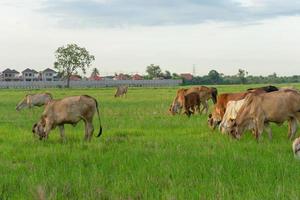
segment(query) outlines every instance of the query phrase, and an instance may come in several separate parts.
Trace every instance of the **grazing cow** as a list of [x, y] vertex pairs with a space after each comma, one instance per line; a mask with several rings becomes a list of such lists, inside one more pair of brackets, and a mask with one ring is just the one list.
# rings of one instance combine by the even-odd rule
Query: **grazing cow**
[[[221, 122], [219, 127], [222, 133], [230, 133], [230, 128], [233, 120], [236, 119], [238, 113], [240, 109], [244, 104], [245, 103], [245, 99], [241, 99], [243, 100], [233, 101], [229, 101], [227, 105], [226, 111]], [[267, 133], [268, 131], [269, 139], [272, 139], [272, 132], [271, 130], [267, 125], [266, 129]], [[251, 123], [247, 128], [248, 130], [252, 130], [253, 135], [255, 136], [255, 130]]]
[[177, 114], [175, 113], [180, 113], [182, 108], [183, 108], [185, 98], [184, 97], [188, 89], [178, 89], [177, 92], [176, 96], [173, 101], [169, 108], [169, 112], [173, 115]]
[[37, 106], [39, 107], [45, 105], [53, 99], [52, 95], [49, 93], [42, 93], [38, 94], [30, 94], [26, 95], [18, 104], [17, 103], [16, 110], [19, 111], [25, 108], [32, 108], [33, 106]]
[[271, 92], [277, 91], [280, 89], [274, 86], [270, 85], [268, 86], [261, 87], [255, 88], [250, 88], [246, 90], [249, 91], [262, 90], [268, 93]]
[[234, 101], [230, 101], [228, 102], [226, 107], [226, 111], [220, 124], [219, 127], [222, 133], [226, 133], [227, 132], [228, 124], [229, 120], [234, 119], [236, 119], [237, 114], [240, 108], [241, 108], [245, 101], [245, 99], [241, 99], [243, 100]]
[[227, 103], [230, 101], [236, 101], [244, 99], [248, 94], [257, 94], [266, 93], [266, 91], [264, 90], [258, 89], [256, 90], [252, 90], [247, 92], [237, 93], [226, 93], [220, 94], [217, 98], [217, 102], [215, 105], [211, 114], [209, 114], [208, 121], [209, 126], [214, 129], [220, 124], [226, 111]]
[[200, 98], [200, 102], [203, 107], [200, 111], [200, 107], [197, 107], [197, 109], [200, 114], [205, 110], [206, 114], [208, 111], [208, 106], [207, 102], [210, 98], [215, 103], [216, 103], [217, 91], [217, 89], [212, 87], [210, 88], [205, 86], [201, 86], [199, 87], [194, 87], [187, 89], [179, 89], [177, 92], [176, 96], [173, 101], [173, 102], [170, 106], [169, 110], [173, 115], [180, 112], [183, 107], [184, 101], [184, 96], [190, 93], [198, 93], [198, 94]]
[[227, 104], [230, 101], [236, 101], [244, 99], [248, 94], [247, 92], [242, 92], [244, 93], [225, 93], [218, 95], [217, 100], [217, 102], [214, 107], [213, 110], [212, 114], [209, 114], [208, 121], [209, 126], [213, 128], [214, 129], [220, 124], [222, 120], [226, 110]]
[[184, 102], [183, 106], [184, 108], [184, 112], [189, 118], [191, 114], [194, 114], [195, 110], [195, 108], [199, 110], [200, 104], [200, 98], [199, 94], [195, 92], [193, 92], [186, 94], [184, 97]]
[[85, 140], [90, 140], [94, 130], [92, 122], [93, 122], [93, 117], [96, 111], [99, 119], [100, 126], [100, 130], [97, 136], [98, 137], [102, 134], [102, 129], [100, 117], [97, 100], [92, 97], [86, 95], [77, 96], [67, 97], [60, 100], [53, 100], [47, 104], [43, 113], [38, 123], [34, 124], [32, 131], [33, 133], [39, 135], [40, 139], [44, 138], [48, 138], [49, 132], [57, 126], [59, 127], [60, 131], [61, 138], [64, 139], [64, 124], [72, 124], [74, 127], [79, 121], [83, 120], [85, 124]]
[[294, 138], [297, 128], [297, 119], [300, 120], [300, 95], [297, 91], [287, 89], [282, 91], [277, 91], [269, 93], [255, 94], [251, 94], [246, 97], [244, 105], [240, 109], [236, 118], [231, 121], [230, 130], [231, 135], [236, 138], [240, 138], [243, 133], [249, 126], [254, 127], [256, 139], [258, 140], [263, 131], [265, 126], [268, 126], [269, 122], [273, 122], [279, 124], [281, 124], [288, 120], [289, 124], [289, 132], [288, 136], [290, 139]]
[[127, 94], [128, 86], [119, 86], [118, 85], [117, 90], [114, 96], [114, 97], [118, 97], [123, 96]]
[[300, 137], [299, 137], [295, 139], [292, 145], [292, 147], [294, 155], [299, 157], [300, 159]]

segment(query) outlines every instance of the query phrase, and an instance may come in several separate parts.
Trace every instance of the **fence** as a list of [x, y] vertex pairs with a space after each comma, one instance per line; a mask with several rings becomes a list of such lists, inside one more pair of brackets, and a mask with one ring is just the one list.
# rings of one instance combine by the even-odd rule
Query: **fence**
[[[85, 88], [108, 87], [115, 87], [119, 85], [127, 85], [133, 87], [168, 87], [177, 86], [181, 84], [182, 84], [182, 80], [110, 80], [92, 81], [88, 81], [82, 80], [80, 81], [71, 81], [70, 83], [70, 87], [73, 88]], [[29, 82], [23, 81], [0, 81], [0, 88], [21, 88], [28, 89], [51, 88], [63, 88], [67, 85], [65, 81], [50, 81], [46, 82], [42, 81], [27, 81]]]

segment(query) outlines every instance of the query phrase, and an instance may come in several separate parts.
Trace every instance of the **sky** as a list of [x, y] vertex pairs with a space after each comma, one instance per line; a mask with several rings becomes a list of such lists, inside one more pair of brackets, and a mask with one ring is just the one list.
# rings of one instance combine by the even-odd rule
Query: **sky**
[[55, 61], [54, 52], [59, 47], [71, 43], [75, 43], [85, 48], [97, 58], [90, 68], [97, 67], [102, 75], [108, 75], [116, 73], [145, 74], [146, 67], [151, 64], [160, 65], [161, 69], [179, 73], [192, 73], [195, 66], [196, 75], [205, 75], [210, 70], [214, 69], [221, 73], [233, 75], [237, 73], [239, 68], [247, 70], [251, 75], [268, 75], [275, 72], [279, 75], [300, 75], [300, 0], [294, 0], [134, 0], [0, 0], [0, 72], [6, 68], [13, 68], [20, 71], [26, 68], [41, 70], [48, 67], [52, 68]]

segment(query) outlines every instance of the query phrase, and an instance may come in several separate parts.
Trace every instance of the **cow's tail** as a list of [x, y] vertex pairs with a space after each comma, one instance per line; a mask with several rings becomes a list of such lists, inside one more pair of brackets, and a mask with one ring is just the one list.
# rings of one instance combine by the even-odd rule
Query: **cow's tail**
[[100, 115], [98, 103], [96, 99], [94, 99], [96, 104], [96, 108], [99, 121], [100, 127], [99, 132], [97, 136], [98, 137], [100, 137], [102, 133], [102, 127]]

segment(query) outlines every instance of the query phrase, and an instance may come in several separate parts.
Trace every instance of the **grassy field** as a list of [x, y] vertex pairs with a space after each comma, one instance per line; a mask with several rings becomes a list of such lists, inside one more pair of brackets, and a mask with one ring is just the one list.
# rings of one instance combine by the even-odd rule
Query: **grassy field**
[[[287, 125], [280, 126], [272, 125], [273, 135], [271, 142], [265, 133], [261, 142], [257, 143], [251, 135], [247, 133], [239, 142], [217, 132], [211, 131], [207, 125], [207, 115], [197, 115], [190, 118], [183, 116], [169, 116], [167, 110], [178, 88], [130, 88], [127, 98], [114, 99], [114, 89], [61, 89], [45, 90], [52, 93], [57, 98], [74, 95], [87, 94], [97, 98], [100, 103], [100, 109], [103, 126], [103, 135], [99, 138], [94, 137], [90, 143], [83, 141], [84, 133], [83, 122], [74, 127], [66, 125], [66, 143], [60, 140], [58, 130], [52, 131], [47, 141], [40, 141], [33, 137], [31, 131], [32, 126], [39, 118], [44, 108], [36, 108], [32, 110], [15, 111], [15, 105], [27, 93], [45, 91], [0, 90], [0, 199], [180, 199], [300, 199], [300, 161], [294, 159], [291, 149], [291, 142], [287, 138]], [[219, 93], [224, 92], [242, 91], [250, 86], [217, 86]], [[98, 121], [95, 117], [94, 122], [96, 133], [99, 129]]]

